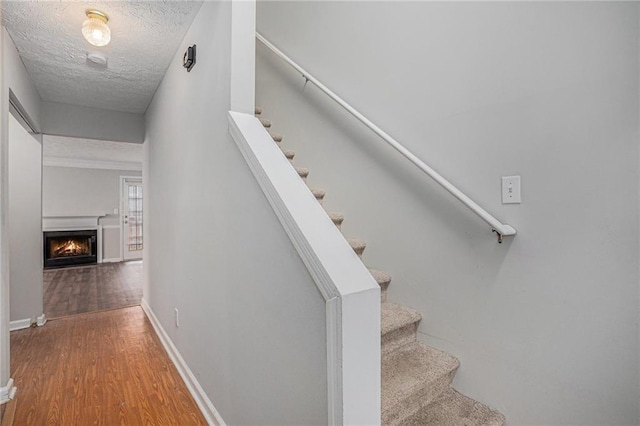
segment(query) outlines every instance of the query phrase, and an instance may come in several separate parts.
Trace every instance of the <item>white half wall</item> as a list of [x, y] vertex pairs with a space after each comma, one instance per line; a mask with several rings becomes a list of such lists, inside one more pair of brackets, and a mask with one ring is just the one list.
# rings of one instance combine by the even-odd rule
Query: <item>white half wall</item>
[[[388, 298], [421, 311], [420, 339], [460, 358], [461, 368], [455, 379], [456, 388], [504, 412], [510, 424], [630, 425], [639, 423], [638, 230], [639, 177], [638, 144], [638, 3], [613, 2], [258, 2], [258, 31], [315, 76], [505, 223], [515, 226], [519, 234], [499, 246], [487, 225], [336, 105], [258, 44], [256, 102], [276, 133], [284, 134], [283, 146], [296, 152], [295, 164], [310, 168], [309, 184], [327, 190], [326, 209], [345, 213], [344, 234], [367, 240], [364, 262], [393, 275]], [[501, 205], [500, 177], [522, 175], [522, 204]]]
[[35, 136], [28, 133], [11, 114], [9, 122], [9, 219], [11, 224], [10, 243], [10, 321], [29, 319], [33, 324], [43, 313], [43, 295], [42, 210], [42, 144]]
[[[228, 132], [227, 117], [231, 102], [231, 2], [204, 2], [175, 56], [146, 114], [146, 130], [144, 175], [145, 205], [145, 277], [144, 298], [207, 396], [227, 424], [259, 425], [270, 424], [327, 424], [327, 363], [325, 302], [283, 229]], [[193, 44], [197, 45], [197, 63], [189, 73], [182, 66], [183, 51]], [[179, 328], [175, 321], [175, 309], [179, 311]]]

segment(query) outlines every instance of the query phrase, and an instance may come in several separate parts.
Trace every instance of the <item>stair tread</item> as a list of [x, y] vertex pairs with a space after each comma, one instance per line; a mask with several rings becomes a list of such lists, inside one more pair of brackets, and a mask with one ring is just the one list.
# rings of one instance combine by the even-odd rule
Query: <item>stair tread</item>
[[342, 223], [344, 219], [344, 215], [342, 213], [334, 212], [328, 212], [328, 214], [332, 221], [337, 224]]
[[296, 172], [297, 172], [300, 177], [305, 178], [307, 177], [310, 171], [308, 168], [299, 167], [295, 167]]
[[295, 152], [290, 150], [284, 150], [283, 152], [286, 158], [290, 160], [294, 158], [295, 154]]
[[347, 240], [349, 244], [356, 253], [356, 254], [361, 255], [364, 251], [366, 247], [366, 242], [363, 240], [352, 238], [347, 239]]
[[266, 128], [272, 127], [271, 126], [271, 122], [268, 120], [261, 118], [259, 118], [260, 121], [262, 125]]
[[400, 304], [386, 302], [381, 304], [381, 334], [383, 335], [411, 324], [419, 322], [422, 318], [421, 314], [417, 311]]
[[[279, 134], [271, 134], [270, 132], [270, 134], [272, 138], [275, 142], [281, 142], [283, 138], [283, 136]], [[264, 126], [267, 127], [269, 126]]]
[[262, 108], [256, 106], [254, 110], [254, 114], [256, 115], [260, 115], [262, 112]]
[[412, 395], [421, 389], [430, 387], [445, 376], [451, 376], [457, 369], [460, 363], [457, 359], [446, 353], [418, 342], [407, 345], [383, 357], [382, 362], [382, 413]]
[[450, 388], [436, 400], [430, 404], [419, 409], [417, 413], [407, 419], [403, 423], [407, 425], [444, 426], [502, 426], [505, 422], [505, 418], [501, 413]]
[[320, 189], [312, 188], [311, 191], [314, 196], [319, 199], [323, 198], [325, 195], [325, 191], [322, 189]]
[[379, 270], [371, 268], [369, 268], [369, 270], [372, 275], [381, 287], [385, 287], [387, 285], [391, 282], [391, 275], [386, 272]]

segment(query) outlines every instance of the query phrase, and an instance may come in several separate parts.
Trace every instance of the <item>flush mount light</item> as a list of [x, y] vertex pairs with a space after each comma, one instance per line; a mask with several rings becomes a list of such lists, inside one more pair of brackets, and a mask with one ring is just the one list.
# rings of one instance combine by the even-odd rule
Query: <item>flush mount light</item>
[[91, 9], [85, 11], [88, 18], [85, 20], [82, 26], [82, 33], [86, 40], [91, 44], [99, 47], [107, 45], [110, 41], [111, 35], [110, 30], [107, 24], [109, 18], [106, 14], [100, 11]]

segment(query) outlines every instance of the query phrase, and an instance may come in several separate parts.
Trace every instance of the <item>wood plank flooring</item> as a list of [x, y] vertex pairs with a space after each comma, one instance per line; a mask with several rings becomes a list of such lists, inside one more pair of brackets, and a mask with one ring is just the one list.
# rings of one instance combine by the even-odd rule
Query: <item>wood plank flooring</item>
[[11, 332], [11, 372], [18, 390], [14, 425], [203, 425], [207, 424], [161, 344], [150, 323], [139, 306], [74, 316], [47, 322], [46, 326]]
[[77, 314], [135, 305], [139, 305], [142, 295], [142, 261], [132, 261], [117, 263], [109, 263], [80, 267], [45, 270], [43, 275], [44, 289], [44, 311], [48, 319], [57, 318]]

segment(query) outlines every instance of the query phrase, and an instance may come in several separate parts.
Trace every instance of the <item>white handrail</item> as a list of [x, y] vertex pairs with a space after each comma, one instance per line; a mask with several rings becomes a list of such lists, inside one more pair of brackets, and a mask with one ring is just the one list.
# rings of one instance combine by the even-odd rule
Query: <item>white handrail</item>
[[498, 234], [498, 242], [502, 243], [502, 237], [515, 235], [516, 231], [512, 226], [502, 223], [472, 200], [466, 195], [410, 151], [368, 119], [301, 67], [260, 34], [256, 32], [257, 39], [301, 74], [306, 80], [311, 82], [341, 106], [348, 112], [373, 131], [391, 146], [434, 180], [455, 197], [491, 226], [493, 231]]

